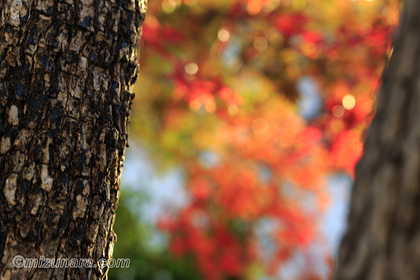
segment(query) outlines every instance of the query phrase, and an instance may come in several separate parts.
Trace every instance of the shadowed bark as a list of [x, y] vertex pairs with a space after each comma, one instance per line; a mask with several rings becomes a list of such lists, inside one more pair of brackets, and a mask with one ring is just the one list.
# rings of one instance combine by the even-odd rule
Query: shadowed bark
[[408, 0], [404, 4], [400, 27], [394, 39], [394, 48], [392, 56], [383, 77], [383, 82], [376, 113], [365, 140], [364, 153], [356, 168], [355, 182], [352, 193], [348, 229], [340, 247], [337, 267], [334, 279], [339, 280], [375, 280], [390, 279], [413, 280], [420, 279], [420, 31], [420, 1]]
[[102, 279], [106, 272], [98, 267], [74, 269], [68, 268], [47, 269], [31, 268], [14, 269], [12, 261], [17, 254], [29, 258], [91, 258], [96, 262], [101, 258], [111, 258], [115, 235], [112, 228], [119, 195], [120, 179], [126, 144], [131, 100], [130, 86], [136, 80], [137, 64], [137, 45], [145, 10], [144, 0], [0, 0], [0, 279]]

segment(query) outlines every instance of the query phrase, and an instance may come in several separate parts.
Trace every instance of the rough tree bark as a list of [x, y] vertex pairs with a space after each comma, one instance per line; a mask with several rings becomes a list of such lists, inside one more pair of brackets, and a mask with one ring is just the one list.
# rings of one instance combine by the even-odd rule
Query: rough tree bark
[[101, 268], [83, 269], [15, 269], [12, 264], [13, 256], [20, 255], [30, 258], [91, 258], [95, 261], [111, 256], [115, 236], [112, 227], [119, 194], [119, 182], [127, 139], [127, 131], [131, 100], [130, 86], [135, 81], [137, 68], [137, 45], [145, 10], [145, 0], [0, 0], [0, 204], [0, 279], [102, 279], [105, 273]]
[[420, 279], [420, 31], [420, 2], [416, 0], [405, 0], [399, 29], [394, 39], [394, 48], [393, 53], [383, 77], [383, 83], [377, 106], [377, 111], [366, 137], [363, 156], [357, 166], [348, 222], [348, 230], [343, 240], [339, 251], [338, 262], [334, 278], [336, 280], [375, 280], [390, 279], [413, 280]]

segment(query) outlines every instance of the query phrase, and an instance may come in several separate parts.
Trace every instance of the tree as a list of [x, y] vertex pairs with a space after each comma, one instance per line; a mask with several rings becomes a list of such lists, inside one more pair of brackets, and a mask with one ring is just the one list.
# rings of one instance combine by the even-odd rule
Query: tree
[[420, 167], [419, 154], [419, 123], [418, 116], [420, 92], [418, 88], [419, 42], [418, 30], [419, 24], [417, 15], [420, 11], [419, 1], [408, 0], [404, 2], [400, 27], [394, 39], [394, 48], [391, 58], [383, 76], [383, 82], [374, 119], [368, 131], [364, 145], [364, 153], [357, 166], [348, 221], [348, 230], [342, 242], [338, 258], [338, 264], [334, 279], [338, 280], [351, 279], [420, 279], [419, 260], [420, 249], [419, 228]]
[[0, 30], [0, 190], [0, 278], [5, 279], [102, 279], [107, 272], [102, 267], [71, 269], [13, 268], [12, 259], [18, 255], [28, 258], [91, 258], [96, 262], [101, 258], [110, 259], [112, 252], [115, 236], [112, 228], [119, 195], [120, 177], [127, 139], [127, 132], [132, 96], [130, 87], [136, 79], [138, 50], [137, 44], [145, 11], [145, 1], [26, 1], [9, 0], [0, 2], [1, 25]]

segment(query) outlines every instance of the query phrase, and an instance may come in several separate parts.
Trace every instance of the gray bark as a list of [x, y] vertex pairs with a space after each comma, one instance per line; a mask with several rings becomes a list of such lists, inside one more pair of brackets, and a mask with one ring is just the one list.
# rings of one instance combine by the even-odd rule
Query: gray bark
[[111, 257], [115, 236], [112, 227], [118, 201], [122, 163], [127, 142], [127, 133], [131, 100], [130, 87], [135, 80], [137, 69], [137, 45], [145, 10], [145, 0], [0, 0], [0, 279], [102, 279], [107, 272], [99, 267], [75, 269], [14, 268], [12, 262], [13, 256], [20, 255], [29, 258], [91, 258], [96, 262], [101, 258], [107, 259]]
[[376, 114], [366, 136], [363, 155], [357, 166], [348, 222], [348, 229], [340, 248], [334, 280], [350, 280], [361, 279], [378, 280], [387, 279], [415, 280], [420, 279], [420, 85], [420, 2], [415, 0], [406, 0], [404, 4], [400, 26], [394, 40], [394, 50], [383, 77], [383, 83], [378, 102]]

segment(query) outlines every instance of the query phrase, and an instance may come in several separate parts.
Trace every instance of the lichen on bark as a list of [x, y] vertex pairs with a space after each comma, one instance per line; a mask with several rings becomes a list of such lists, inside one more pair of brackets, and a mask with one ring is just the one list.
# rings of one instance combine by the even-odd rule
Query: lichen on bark
[[117, 206], [125, 148], [128, 142], [127, 135], [131, 102], [133, 97], [130, 88], [137, 76], [138, 43], [145, 12], [145, 0], [1, 0], [0, 5], [0, 249], [0, 279], [101, 279], [106, 273], [98, 268], [86, 269], [59, 268], [55, 269], [14, 268], [12, 262], [13, 256], [20, 255], [29, 258], [92, 258], [95, 262], [102, 258], [111, 258], [115, 236], [112, 227]]

